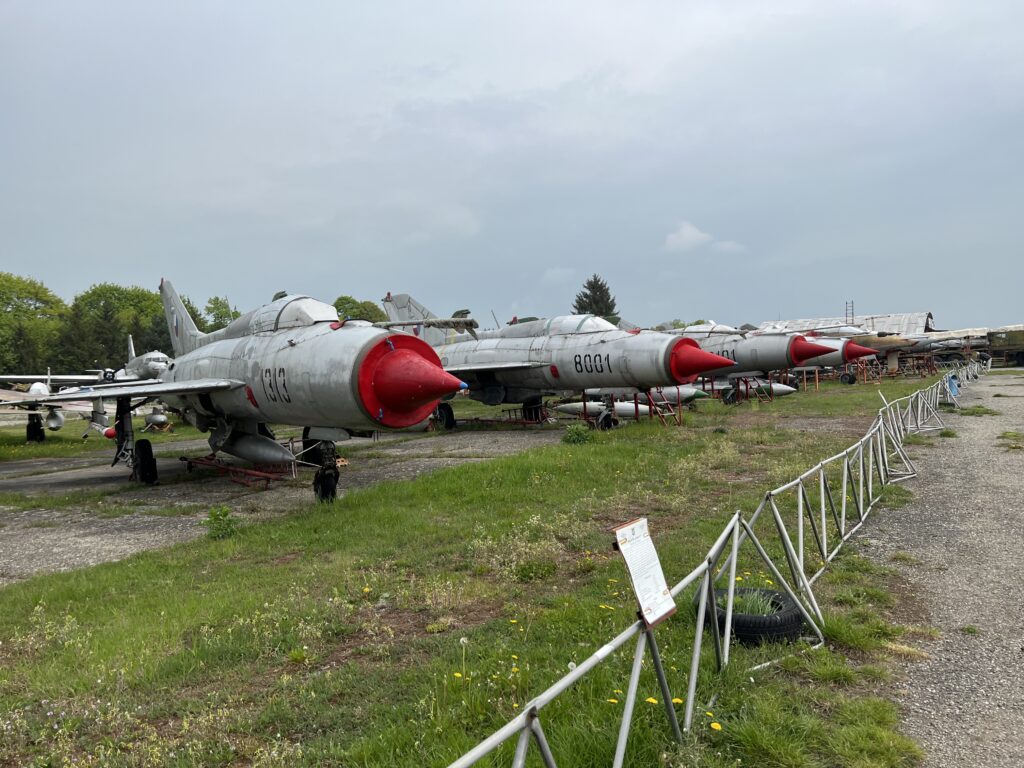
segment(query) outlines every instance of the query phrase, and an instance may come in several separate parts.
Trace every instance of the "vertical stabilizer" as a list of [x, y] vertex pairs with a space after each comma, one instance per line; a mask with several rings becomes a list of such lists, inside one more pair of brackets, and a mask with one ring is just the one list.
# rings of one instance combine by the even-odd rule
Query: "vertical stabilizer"
[[133, 338], [130, 333], [128, 336], [128, 353], [127, 362], [131, 363], [130, 362], [135, 359], [136, 355], [133, 342]]
[[[397, 294], [393, 295], [389, 293], [381, 302], [390, 321], [395, 322], [405, 322], [432, 319], [438, 317], [408, 294]], [[432, 346], [440, 346], [448, 342], [448, 332], [443, 329], [420, 326], [415, 326], [405, 329], [415, 334]]]
[[161, 279], [160, 292], [165, 312], [166, 319], [174, 353], [176, 357], [187, 353], [200, 346], [206, 334], [201, 333], [170, 282], [171, 281]]

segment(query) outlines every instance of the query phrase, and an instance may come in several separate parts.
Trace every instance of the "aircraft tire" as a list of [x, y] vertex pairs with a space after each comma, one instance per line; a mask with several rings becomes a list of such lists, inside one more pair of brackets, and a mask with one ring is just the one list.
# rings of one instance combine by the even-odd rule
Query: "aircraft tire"
[[851, 373], [844, 373], [840, 375], [840, 382], [844, 384], [851, 385], [856, 384], [856, 375]]
[[543, 413], [543, 401], [531, 401], [529, 402], [524, 402], [522, 408], [523, 419], [527, 422], [535, 422], [539, 423], [542, 419]]
[[[772, 642], [796, 642], [800, 637], [804, 621], [799, 608], [786, 593], [774, 590], [753, 588], [735, 588], [735, 595], [748, 595], [759, 594], [769, 600], [776, 612], [767, 615], [738, 613], [734, 612], [732, 618], [732, 631], [738, 641], [747, 645], [757, 645]], [[725, 608], [718, 605], [718, 599], [727, 596], [727, 589], [715, 590], [716, 602], [716, 614], [720, 631], [725, 632]], [[705, 619], [710, 622], [710, 615]]]
[[604, 431], [609, 430], [618, 425], [618, 420], [612, 412], [606, 411], [599, 415], [596, 421], [597, 429]]
[[436, 419], [437, 423], [443, 430], [447, 431], [455, 428], [457, 424], [453, 409], [449, 403], [442, 402], [438, 404], [436, 411]]
[[146, 439], [140, 439], [135, 444], [135, 449], [136, 471], [138, 479], [143, 483], [149, 485], [155, 485], [158, 479], [157, 465], [153, 454], [151, 442]]

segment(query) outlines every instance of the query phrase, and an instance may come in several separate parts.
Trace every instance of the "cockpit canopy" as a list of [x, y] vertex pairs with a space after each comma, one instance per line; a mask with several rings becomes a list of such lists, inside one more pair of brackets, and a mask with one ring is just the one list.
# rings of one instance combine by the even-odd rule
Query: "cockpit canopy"
[[340, 319], [334, 306], [318, 301], [307, 296], [289, 295], [274, 301], [256, 310], [250, 322], [250, 333], [268, 333], [284, 329], [310, 326], [322, 322], [336, 322]]
[[617, 330], [617, 326], [600, 317], [592, 315], [569, 315], [552, 318], [547, 322], [546, 335], [561, 335], [577, 333], [592, 333]]

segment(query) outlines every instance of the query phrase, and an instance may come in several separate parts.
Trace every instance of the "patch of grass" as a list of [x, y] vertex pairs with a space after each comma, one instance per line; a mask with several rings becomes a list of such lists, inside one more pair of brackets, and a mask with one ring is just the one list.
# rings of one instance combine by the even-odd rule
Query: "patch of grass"
[[891, 562], [912, 565], [918, 565], [922, 564], [922, 560], [911, 553], [904, 551], [897, 551], [890, 555], [889, 559]]
[[1024, 433], [1017, 431], [1005, 431], [999, 434], [997, 439], [1011, 441], [1024, 441]]
[[215, 540], [220, 540], [233, 537], [237, 532], [237, 520], [233, 515], [229, 507], [225, 506], [219, 506], [210, 508], [207, 519], [203, 523], [208, 529], [208, 538]]
[[591, 442], [593, 438], [592, 431], [588, 424], [578, 423], [568, 425], [562, 438], [562, 442], [568, 444], [579, 444]]
[[961, 627], [960, 630], [963, 633], [969, 635], [976, 635], [980, 634], [981, 630], [977, 626], [968, 624]]
[[[88, 429], [86, 420], [76, 420], [69, 413], [64, 428], [56, 432], [47, 431], [45, 441], [38, 443], [25, 441], [25, 426], [0, 428], [0, 462], [30, 459], [71, 457], [112, 452], [112, 443]], [[136, 437], [149, 439], [155, 444], [159, 444], [194, 439], [202, 435], [189, 424], [176, 425], [173, 433], [141, 433], [145, 425], [143, 417], [132, 419]], [[83, 433], [88, 435], [87, 439], [82, 438]]]
[[946, 427], [939, 431], [938, 435], [942, 438], [954, 438], [959, 437], [957, 433], [953, 428]]
[[1000, 412], [997, 411], [982, 405], [976, 405], [965, 408], [962, 408], [958, 411], [961, 415], [970, 416], [1000, 415]]
[[934, 446], [934, 441], [930, 437], [920, 434], [912, 433], [914, 434], [908, 434], [903, 438], [903, 445], [923, 446], [927, 446], [929, 447]]

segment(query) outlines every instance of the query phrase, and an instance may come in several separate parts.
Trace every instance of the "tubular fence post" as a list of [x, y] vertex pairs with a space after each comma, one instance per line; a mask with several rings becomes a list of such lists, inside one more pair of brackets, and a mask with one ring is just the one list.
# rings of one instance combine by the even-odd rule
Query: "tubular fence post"
[[535, 716], [531, 721], [530, 726], [539, 749], [546, 768], [557, 768], [554, 758], [542, 728], [539, 717]]
[[659, 684], [664, 702], [665, 711], [672, 729], [673, 735], [677, 743], [682, 743], [682, 736], [672, 700], [672, 696], [665, 673], [653, 629], [646, 628], [647, 644], [651, 654], [654, 668]]
[[841, 493], [842, 497], [841, 508], [841, 528], [842, 529], [844, 541], [846, 537], [847, 500], [848, 494], [849, 455], [844, 453], [842, 469], [842, 474]]
[[733, 605], [735, 590], [735, 585], [740, 537], [740, 527], [738, 519], [733, 528], [732, 539], [732, 549], [730, 557], [727, 600], [724, 630], [723, 650], [724, 664], [728, 665], [731, 645]]
[[640, 632], [637, 642], [631, 675], [627, 691], [627, 695], [613, 763], [613, 768], [621, 768], [624, 758], [631, 725], [631, 721], [636, 699], [637, 691], [647, 637], [646, 633]]
[[826, 507], [825, 482], [825, 468], [824, 464], [819, 464], [819, 482], [820, 510], [821, 528], [822, 546], [825, 552], [825, 558], [827, 561], [828, 545]]
[[520, 732], [517, 742], [512, 764], [513, 768], [522, 768], [524, 767], [531, 734], [531, 730], [527, 724]]
[[[697, 677], [699, 673], [699, 666], [708, 593], [711, 587], [711, 573], [706, 571], [702, 585], [703, 594], [698, 606], [694, 642], [688, 686], [683, 730], [689, 731], [692, 723]], [[714, 620], [717, 622], [717, 615]]]
[[804, 550], [804, 523], [803, 519], [804, 513], [803, 494], [801, 493], [802, 481], [797, 487], [797, 537], [798, 565], [801, 572], [804, 572], [805, 567]]

